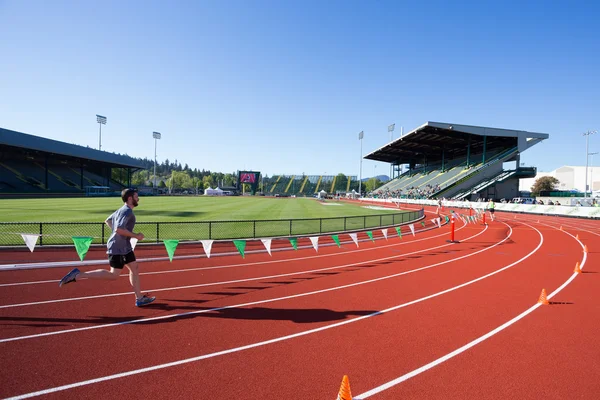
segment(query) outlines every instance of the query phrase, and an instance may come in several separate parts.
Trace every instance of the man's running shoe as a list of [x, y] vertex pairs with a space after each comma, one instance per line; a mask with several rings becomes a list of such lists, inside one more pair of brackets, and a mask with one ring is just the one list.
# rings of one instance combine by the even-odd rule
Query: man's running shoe
[[75, 268], [62, 278], [59, 283], [59, 287], [61, 287], [66, 284], [73, 282], [75, 283], [77, 275], [81, 272], [76, 268]]
[[149, 297], [145, 295], [144, 294], [141, 298], [137, 299], [135, 304], [137, 308], [138, 307], [139, 307], [147, 305], [153, 302], [156, 298], [157, 297]]

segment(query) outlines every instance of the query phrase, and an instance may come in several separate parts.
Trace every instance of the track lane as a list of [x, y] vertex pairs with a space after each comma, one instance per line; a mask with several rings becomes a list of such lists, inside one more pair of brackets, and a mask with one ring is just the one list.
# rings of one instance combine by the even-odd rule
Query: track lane
[[[201, 336], [206, 337], [205, 335], [201, 335]], [[240, 331], [244, 331], [242, 330], [237, 330]]]

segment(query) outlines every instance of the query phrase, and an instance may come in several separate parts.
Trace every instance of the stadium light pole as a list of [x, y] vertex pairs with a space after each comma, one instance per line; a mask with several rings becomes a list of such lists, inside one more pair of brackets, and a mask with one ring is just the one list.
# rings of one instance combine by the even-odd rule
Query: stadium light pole
[[97, 119], [97, 121], [99, 124], [99, 150], [101, 150], [101, 126], [106, 124], [107, 122], [107, 117], [99, 115], [96, 115]]
[[[388, 131], [390, 134], [390, 143], [392, 142], [393, 138], [393, 134], [395, 127], [395, 123], [388, 126]], [[393, 163], [390, 163], [390, 180], [392, 179], [393, 171]]]
[[155, 140], [155, 145], [154, 164], [154, 191], [158, 190], [157, 189], [157, 183], [156, 170], [157, 158], [156, 154], [157, 146], [157, 140], [161, 139], [161, 133], [157, 132], [153, 132], [153, 137]]
[[587, 198], [588, 181], [587, 177], [588, 171], [589, 151], [589, 136], [593, 134], [596, 134], [597, 132], [596, 130], [592, 131], [593, 130], [590, 130], [584, 133], [583, 132], [583, 136], [586, 136], [586, 160], [585, 181], [584, 194], [584, 198]]
[[589, 155], [587, 156], [591, 156], [591, 161], [590, 180], [590, 189], [591, 197], [593, 197], [593, 156], [600, 153], [596, 152], [592, 152], [587, 154]]
[[360, 148], [360, 160], [359, 179], [359, 196], [361, 196], [362, 191], [362, 140], [364, 136], [364, 131], [361, 131], [359, 134]]

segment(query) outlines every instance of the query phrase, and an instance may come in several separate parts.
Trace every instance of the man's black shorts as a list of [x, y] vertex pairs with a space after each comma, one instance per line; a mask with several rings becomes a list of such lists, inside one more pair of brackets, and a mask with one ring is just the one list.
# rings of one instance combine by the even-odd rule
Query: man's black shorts
[[489, 212], [493, 214], [495, 212], [493, 208], [489, 209]]
[[109, 255], [108, 257], [110, 266], [113, 268], [118, 269], [122, 269], [125, 265], [130, 263], [136, 261], [135, 253], [132, 251], [125, 255]]

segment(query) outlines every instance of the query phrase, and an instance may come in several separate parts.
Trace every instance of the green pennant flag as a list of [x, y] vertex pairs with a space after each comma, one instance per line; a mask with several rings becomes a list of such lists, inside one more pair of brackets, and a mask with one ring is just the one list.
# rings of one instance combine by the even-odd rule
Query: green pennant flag
[[172, 262], [175, 251], [176, 248], [179, 242], [178, 240], [163, 240], [166, 249], [169, 256], [170, 261]]
[[395, 228], [397, 232], [399, 237], [402, 238], [402, 235], [400, 227], [397, 227]]
[[449, 222], [449, 217], [447, 216], [445, 216], [445, 221], [448, 222]]
[[294, 249], [297, 250], [297, 243], [298, 239], [296, 238], [289, 238], [289, 240]]
[[339, 247], [341, 247], [340, 241], [338, 235], [333, 235], [331, 236], [334, 241], [338, 246]]
[[244, 240], [233, 240], [235, 246], [243, 258], [245, 258], [244, 252], [245, 250], [246, 245], [246, 241]]
[[73, 236], [72, 239], [76, 248], [77, 253], [79, 256], [81, 261], [83, 261], [86, 255], [93, 240], [93, 237], [81, 237]]
[[374, 240], [373, 236], [372, 231], [368, 231], [366, 232], [369, 237], [373, 242]]
[[425, 227], [425, 223], [423, 220], [421, 223], [423, 227]]

